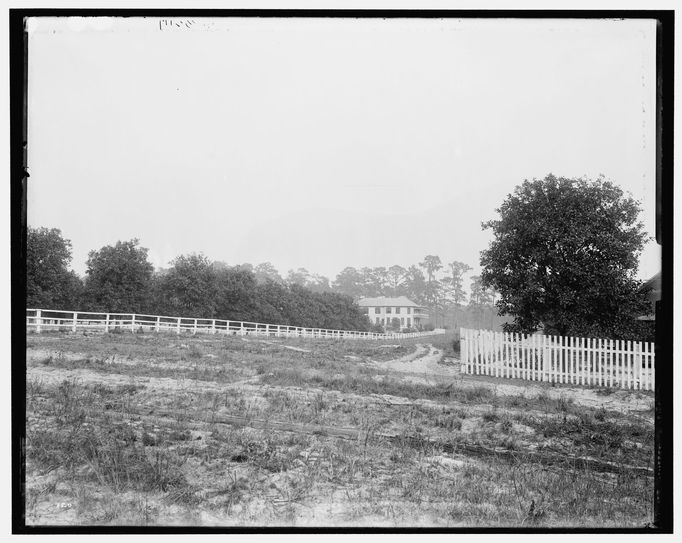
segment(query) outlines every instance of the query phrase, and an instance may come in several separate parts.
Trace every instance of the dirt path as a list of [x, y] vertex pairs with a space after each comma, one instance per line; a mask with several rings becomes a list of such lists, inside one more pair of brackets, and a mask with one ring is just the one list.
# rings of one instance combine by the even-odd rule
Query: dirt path
[[437, 377], [457, 377], [460, 373], [458, 366], [447, 366], [438, 364], [443, 355], [441, 351], [430, 345], [417, 344], [415, 352], [397, 359], [383, 362], [372, 361], [375, 366], [383, 369], [412, 375], [404, 376], [409, 380], [415, 382], [431, 384], [443, 381]]
[[578, 405], [635, 414], [645, 414], [645, 418], [653, 418], [654, 399], [652, 394], [634, 390], [616, 389], [611, 390], [561, 385], [553, 385], [549, 383], [531, 382], [522, 380], [463, 374], [458, 360], [450, 367], [439, 363], [443, 354], [431, 345], [418, 344], [415, 352], [400, 358], [384, 362], [372, 362], [375, 366], [398, 373], [400, 377], [411, 382], [423, 384], [433, 384], [455, 382], [459, 388], [471, 388], [484, 387], [494, 390], [496, 394], [506, 396], [524, 395], [529, 398], [536, 398], [544, 395], [551, 399], [571, 398]]

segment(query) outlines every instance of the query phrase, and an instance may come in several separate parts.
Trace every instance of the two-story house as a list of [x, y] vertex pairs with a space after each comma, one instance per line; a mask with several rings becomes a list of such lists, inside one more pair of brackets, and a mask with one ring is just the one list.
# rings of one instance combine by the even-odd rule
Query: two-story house
[[368, 298], [361, 298], [357, 303], [368, 316], [371, 323], [386, 326], [393, 324], [397, 325], [401, 328], [417, 328], [424, 324], [428, 319], [428, 315], [423, 307], [413, 302], [404, 296], [393, 298], [384, 297]]

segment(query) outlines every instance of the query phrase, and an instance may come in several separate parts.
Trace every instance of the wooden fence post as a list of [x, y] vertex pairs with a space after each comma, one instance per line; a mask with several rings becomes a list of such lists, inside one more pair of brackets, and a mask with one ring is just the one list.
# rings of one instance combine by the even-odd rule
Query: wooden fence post
[[158, 316], [156, 322], [155, 330], [157, 333], [160, 332], [160, 316]]
[[36, 310], [36, 323], [37, 323], [36, 327], [36, 331], [37, 333], [41, 333], [42, 318], [40, 309]]
[[212, 323], [211, 332], [212, 334], [216, 334], [216, 320], [214, 319], [213, 318]]
[[72, 332], [76, 333], [77, 323], [77, 319], [78, 313], [76, 312], [73, 313]]
[[110, 318], [110, 314], [107, 313], [105, 319], [105, 332], [107, 332], [108, 334], [109, 328]]
[[134, 332], [135, 332], [135, 327], [136, 315], [134, 314], [132, 315], [131, 324], [131, 331]]
[[179, 335], [181, 332], [181, 318], [177, 318], [177, 324], [176, 333]]

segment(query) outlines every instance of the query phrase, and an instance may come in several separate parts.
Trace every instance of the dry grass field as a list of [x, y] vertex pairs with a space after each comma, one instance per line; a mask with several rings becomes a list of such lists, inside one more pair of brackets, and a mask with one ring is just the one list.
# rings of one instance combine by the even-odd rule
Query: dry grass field
[[633, 391], [575, 388], [461, 374], [448, 335], [398, 341], [320, 340], [152, 334], [49, 334], [27, 336], [26, 523], [35, 525], [368, 526], [479, 527], [484, 526], [640, 527], [652, 522], [653, 394]]

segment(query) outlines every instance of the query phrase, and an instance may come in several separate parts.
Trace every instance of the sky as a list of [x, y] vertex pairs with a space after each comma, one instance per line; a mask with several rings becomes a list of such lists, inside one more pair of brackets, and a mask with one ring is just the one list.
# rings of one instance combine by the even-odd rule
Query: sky
[[[479, 255], [491, 239], [480, 223], [496, 217], [495, 209], [523, 180], [553, 175], [573, 177], [604, 175], [641, 202], [643, 224], [652, 237], [655, 232], [655, 23], [647, 20], [549, 20], [161, 19], [38, 19], [29, 23], [28, 225], [59, 228], [73, 246], [73, 268], [83, 275], [88, 251], [137, 237], [156, 267], [166, 267], [176, 255], [198, 252], [229, 264], [272, 262], [281, 272], [302, 267], [333, 279], [344, 267], [411, 265], [434, 253], [445, 262], [463, 261], [479, 272]], [[652, 241], [642, 255], [638, 277], [647, 279], [661, 268], [658, 247]]]

